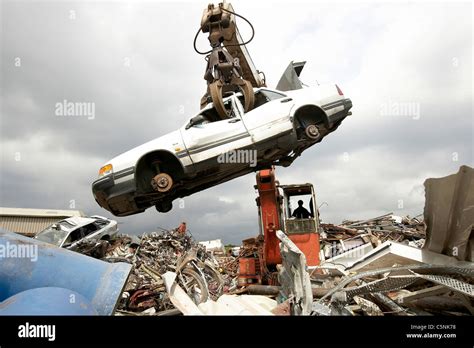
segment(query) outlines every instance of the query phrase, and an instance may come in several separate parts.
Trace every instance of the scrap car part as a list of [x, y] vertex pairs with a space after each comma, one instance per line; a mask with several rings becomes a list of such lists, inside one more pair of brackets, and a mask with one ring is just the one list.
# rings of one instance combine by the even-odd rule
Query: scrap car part
[[286, 91], [300, 89], [304, 87], [299, 77], [303, 69], [306, 62], [305, 61], [299, 62], [295, 62], [291, 61], [287, 68], [286, 68], [279, 81], [276, 87], [277, 90]]
[[354, 300], [356, 304], [360, 306], [361, 310], [371, 316], [383, 316], [383, 313], [379, 307], [374, 303], [366, 299], [359, 296], [354, 296]]
[[276, 230], [276, 235], [281, 242], [280, 245], [280, 249], [282, 260], [282, 266], [279, 271], [278, 278], [282, 286], [283, 293], [289, 297], [293, 297], [291, 312], [296, 315], [307, 315], [311, 313], [312, 303], [312, 293], [309, 273], [307, 272], [306, 257], [302, 252], [288, 236], [280, 230]]
[[314, 140], [318, 139], [320, 136], [321, 135], [319, 130], [318, 126], [312, 124], [312, 125], [307, 126], [305, 129], [305, 133], [309, 139]]
[[413, 272], [418, 277], [422, 279], [428, 280], [432, 282], [437, 284], [442, 285], [454, 291], [461, 293], [470, 297], [474, 297], [474, 285], [455, 279], [449, 277], [438, 275], [427, 275], [417, 274]]
[[418, 277], [411, 275], [407, 276], [389, 276], [385, 278], [376, 280], [371, 282], [365, 283], [361, 285], [340, 290], [347, 293], [347, 301], [357, 295], [361, 295], [380, 292], [384, 292], [397, 290], [402, 289], [414, 283], [418, 278]]
[[440, 178], [431, 178], [426, 180], [424, 184], [425, 188], [425, 202], [424, 215], [426, 226], [426, 240], [423, 248], [434, 252], [456, 257], [458, 260], [473, 261], [474, 255], [474, 169], [468, 166], [463, 165], [459, 169], [458, 173]]
[[173, 185], [173, 180], [171, 176], [169, 174], [165, 173], [160, 173], [153, 177], [151, 184], [154, 190], [163, 193], [169, 191]]
[[[437, 274], [442, 274], [445, 276], [448, 274], [454, 274], [463, 276], [474, 277], [474, 268], [469, 265], [463, 266], [448, 266], [436, 265], [418, 264], [416, 265], [411, 265], [399, 267], [387, 267], [371, 271], [364, 272], [351, 276], [346, 277], [335, 287], [318, 301], [322, 301], [327, 298], [342, 292], [352, 296], [360, 294], [357, 289], [360, 287], [343, 289], [344, 287], [357, 280], [362, 278], [371, 277], [390, 272], [409, 271], [416, 272], [416, 278], [424, 277], [424, 273], [428, 272], [432, 275]], [[379, 285], [375, 284], [376, 280], [373, 284], [364, 284], [359, 288], [374, 286], [384, 286], [383, 282]], [[406, 281], [413, 276], [408, 275]], [[459, 287], [459, 289], [465, 291], [463, 287]], [[390, 278], [387, 282], [391, 282]]]

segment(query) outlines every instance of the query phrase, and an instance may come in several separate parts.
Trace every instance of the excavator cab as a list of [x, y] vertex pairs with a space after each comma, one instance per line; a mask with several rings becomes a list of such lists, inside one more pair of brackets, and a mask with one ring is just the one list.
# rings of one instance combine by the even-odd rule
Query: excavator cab
[[[301, 185], [281, 185], [280, 187], [283, 192], [283, 202], [284, 206], [283, 217], [283, 227], [285, 232], [289, 235], [303, 233], [318, 233], [319, 219], [316, 206], [315, 208], [315, 196], [312, 184], [303, 184]], [[299, 206], [299, 202], [303, 203], [301, 207]], [[299, 213], [301, 210], [303, 213]]]
[[319, 218], [314, 189], [312, 184], [279, 185], [280, 190], [281, 188], [283, 198], [282, 221], [282, 229], [289, 237], [300, 249], [305, 255], [309, 266], [319, 265]]

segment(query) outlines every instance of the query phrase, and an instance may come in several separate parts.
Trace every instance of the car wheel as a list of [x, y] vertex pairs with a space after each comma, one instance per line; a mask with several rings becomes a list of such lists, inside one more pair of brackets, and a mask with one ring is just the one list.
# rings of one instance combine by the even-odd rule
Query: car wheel
[[171, 176], [165, 173], [160, 173], [153, 177], [151, 181], [151, 185], [155, 191], [162, 192], [162, 193], [167, 192], [170, 190], [173, 185], [173, 180]]
[[172, 208], [173, 207], [172, 202], [163, 202], [156, 204], [155, 207], [158, 212], [160, 212], [164, 213], [169, 212]]
[[315, 140], [319, 138], [320, 137], [320, 133], [319, 128], [315, 125], [310, 125], [305, 128], [305, 133], [308, 138], [312, 140]]

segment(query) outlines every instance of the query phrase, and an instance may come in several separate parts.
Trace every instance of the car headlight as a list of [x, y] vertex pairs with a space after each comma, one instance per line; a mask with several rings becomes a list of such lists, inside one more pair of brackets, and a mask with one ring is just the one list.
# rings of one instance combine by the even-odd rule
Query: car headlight
[[99, 177], [101, 177], [112, 173], [113, 172], [113, 168], [111, 164], [108, 164], [100, 168], [99, 173]]

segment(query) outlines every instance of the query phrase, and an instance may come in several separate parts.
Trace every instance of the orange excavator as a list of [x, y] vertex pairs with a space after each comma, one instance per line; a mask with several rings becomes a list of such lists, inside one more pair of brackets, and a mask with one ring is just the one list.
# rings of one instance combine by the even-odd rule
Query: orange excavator
[[[305, 255], [308, 266], [317, 266], [320, 262], [319, 253], [320, 249], [319, 242], [319, 217], [313, 185], [309, 183], [302, 184], [280, 185], [275, 176], [275, 170], [272, 168], [259, 171], [256, 176], [257, 183], [255, 187], [258, 192], [256, 202], [258, 207], [260, 232], [258, 238], [251, 238], [243, 241], [243, 246], [245, 250], [254, 249], [253, 255], [239, 258], [239, 275], [238, 282], [240, 287], [253, 284], [263, 284], [274, 285], [278, 283], [276, 266], [281, 263], [281, 258], [279, 244], [280, 242], [276, 235], [277, 230], [283, 231]], [[308, 214], [303, 216], [295, 214], [296, 206], [295, 201], [305, 201], [309, 206]]]

